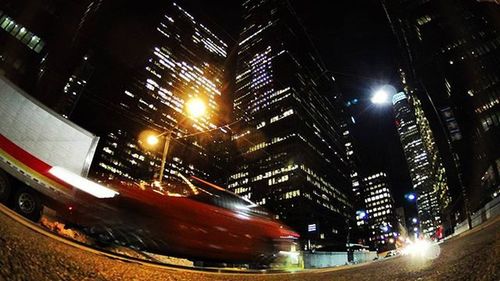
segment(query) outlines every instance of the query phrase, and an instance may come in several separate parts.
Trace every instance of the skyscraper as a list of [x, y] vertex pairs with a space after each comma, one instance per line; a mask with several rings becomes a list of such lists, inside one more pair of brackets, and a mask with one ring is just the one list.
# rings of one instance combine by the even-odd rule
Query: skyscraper
[[321, 248], [345, 248], [349, 227], [353, 222], [353, 206], [351, 202], [351, 182], [342, 124], [346, 124], [344, 111], [340, 95], [335, 89], [334, 79], [324, 67], [304, 29], [288, 1], [271, 0], [259, 1], [250, 0], [243, 3], [243, 26], [238, 47], [236, 86], [234, 98], [234, 116], [239, 123], [232, 138], [238, 153], [234, 160], [234, 171], [229, 180], [229, 188], [238, 194], [268, 208], [286, 223], [300, 232], [306, 249]]
[[62, 1], [58, 0], [48, 1], [22, 0], [1, 0], [0, 5], [0, 72], [27, 92], [50, 106], [54, 105], [60, 92], [57, 86], [64, 84], [64, 74], [71, 70], [75, 63], [71, 56], [73, 39], [79, 32], [79, 28], [85, 20], [86, 16], [93, 13], [91, 7], [93, 2], [99, 2], [103, 0]]
[[353, 196], [353, 204], [356, 216], [356, 226], [353, 232], [353, 241], [358, 242], [361, 244], [367, 244], [369, 236], [368, 226], [366, 220], [367, 215], [366, 210], [366, 206], [363, 194], [364, 188], [364, 184], [362, 179], [360, 170], [361, 166], [361, 162], [359, 152], [354, 138], [350, 130], [355, 126], [356, 121], [350, 108], [360, 101], [357, 99], [353, 99], [346, 102], [347, 113], [351, 116], [342, 126], [344, 128], [343, 135], [345, 139], [345, 143], [350, 171], [351, 184]]
[[[141, 129], [153, 129], [157, 134], [171, 130], [174, 138], [168, 157], [165, 175], [168, 179], [175, 171], [195, 175], [212, 180], [220, 180], [223, 176], [215, 173], [222, 173], [222, 167], [217, 167], [226, 155], [209, 152], [209, 147], [217, 141], [218, 126], [222, 124], [222, 87], [227, 45], [212, 31], [180, 5], [174, 2], [168, 6], [161, 20], [153, 27], [157, 36], [152, 39], [153, 44], [148, 51], [147, 61], [140, 72], [135, 74], [133, 79], [114, 101], [122, 109], [146, 125]], [[129, 149], [115, 149], [107, 144], [105, 139], [93, 172], [103, 174], [108, 173], [134, 177], [132, 173], [141, 170], [141, 166], [154, 166], [154, 170], [158, 170], [160, 154], [142, 154], [147, 155], [154, 155], [153, 159], [147, 157], [142, 161], [133, 156], [138, 154], [133, 148], [138, 145], [139, 131], [129, 129], [127, 133], [137, 134], [130, 136], [118, 133], [125, 130], [119, 128], [106, 135], [115, 139], [112, 143], [135, 140], [135, 144], [129, 143]], [[192, 98], [199, 98], [206, 103], [207, 113], [199, 119], [190, 119], [184, 109], [186, 102]], [[211, 136], [200, 134], [201, 138], [185, 138], [186, 135], [207, 131], [212, 129]]]
[[407, 96], [402, 91], [393, 97], [393, 103], [396, 121], [396, 125], [407, 162], [413, 187], [417, 194], [417, 207], [421, 229], [423, 233], [430, 236], [434, 235], [436, 230], [442, 223], [442, 214], [441, 210], [445, 208], [449, 202], [449, 197], [445, 179], [443, 183], [442, 167], [439, 166], [440, 162], [439, 155], [434, 151], [429, 151], [426, 146], [432, 139], [432, 133], [425, 131], [427, 139], [424, 140], [421, 130], [423, 127], [422, 120], [418, 123], [413, 109]]
[[394, 202], [386, 172], [378, 172], [362, 178], [364, 186], [363, 195], [366, 207], [366, 211], [362, 219], [368, 222], [369, 239], [371, 246], [376, 248], [379, 250], [391, 250], [395, 248], [395, 243], [399, 233], [397, 217], [395, 211]]
[[498, 144], [500, 128], [500, 98], [499, 94], [500, 76], [500, 29], [498, 4], [484, 1], [449, 0], [419, 1], [383, 0], [383, 4], [401, 49], [403, 68], [406, 73], [406, 81], [413, 94], [418, 98], [436, 138], [436, 143], [442, 154], [453, 198], [451, 206], [458, 220], [464, 220], [468, 204], [472, 211], [493, 198], [499, 189], [500, 151]]
[[[217, 128], [226, 122], [223, 116], [225, 106], [222, 93], [227, 44], [199, 18], [182, 5], [175, 2], [146, 1], [145, 3], [121, 3], [107, 2], [102, 5], [95, 21], [97, 28], [89, 28], [88, 33], [95, 32], [94, 37], [81, 45], [88, 50], [82, 53], [81, 63], [69, 77], [63, 91], [67, 98], [60, 108], [62, 114], [102, 136], [91, 170], [91, 176], [99, 178], [111, 178], [116, 177], [137, 180], [152, 180], [154, 176], [158, 179], [163, 141], [154, 148], [146, 145], [141, 133], [148, 129], [154, 136], [171, 131], [172, 138], [165, 167], [164, 178], [171, 178], [177, 172], [196, 175], [209, 180], [223, 180], [225, 171], [221, 165], [227, 156], [220, 145], [226, 135], [223, 129]], [[206, 106], [206, 114], [198, 119], [189, 118], [185, 110], [185, 104], [192, 98], [202, 99]], [[93, 117], [89, 118], [89, 109], [93, 110]], [[108, 25], [108, 29], [102, 30], [101, 25]]]

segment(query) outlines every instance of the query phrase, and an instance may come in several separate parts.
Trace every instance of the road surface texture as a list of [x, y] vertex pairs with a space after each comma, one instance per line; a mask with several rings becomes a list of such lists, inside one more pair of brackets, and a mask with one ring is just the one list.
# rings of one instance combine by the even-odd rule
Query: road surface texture
[[441, 254], [436, 260], [418, 261], [407, 256], [391, 258], [362, 265], [341, 268], [310, 270], [292, 273], [263, 275], [259, 274], [227, 274], [209, 273], [172, 269], [156, 268], [135, 263], [121, 261], [75, 247], [36, 232], [0, 212], [0, 280], [100, 280], [194, 280], [198, 281], [211, 280], [270, 280], [274, 281], [289, 280], [389, 280], [445, 280], [449, 281], [460, 280], [500, 280], [499, 268], [500, 244], [500, 217], [463, 235], [448, 240], [441, 244]]

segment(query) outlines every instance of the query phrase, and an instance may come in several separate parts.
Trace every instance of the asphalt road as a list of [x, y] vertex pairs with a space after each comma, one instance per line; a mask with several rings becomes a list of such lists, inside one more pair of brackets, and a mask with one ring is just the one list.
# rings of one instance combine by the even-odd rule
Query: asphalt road
[[301, 272], [281, 274], [224, 274], [199, 272], [183, 270], [159, 268], [113, 259], [100, 254], [86, 251], [38, 233], [30, 229], [0, 212], [0, 280], [157, 280], [194, 280], [198, 281], [211, 280], [334, 280], [448, 280], [500, 280], [500, 217], [463, 235], [448, 240], [441, 244], [441, 254], [436, 260], [416, 260], [408, 256], [392, 258], [367, 264], [340, 268], [309, 270]]

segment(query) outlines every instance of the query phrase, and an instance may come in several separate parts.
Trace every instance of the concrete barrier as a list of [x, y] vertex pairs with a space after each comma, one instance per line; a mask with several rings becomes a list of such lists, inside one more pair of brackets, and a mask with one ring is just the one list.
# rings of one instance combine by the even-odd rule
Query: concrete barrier
[[347, 264], [348, 262], [347, 252], [316, 252], [312, 253], [306, 252], [304, 254], [304, 268], [318, 268], [331, 267], [343, 265]]
[[[347, 252], [304, 252], [303, 255], [304, 264], [304, 268], [320, 268], [340, 266], [348, 264], [348, 257]], [[377, 253], [372, 251], [369, 252], [365, 251], [355, 251], [353, 254], [353, 263], [362, 263], [370, 261], [377, 257]]]
[[353, 262], [357, 264], [360, 263], [368, 262], [374, 260], [377, 256], [377, 252], [375, 251], [358, 251], [353, 253]]
[[[473, 228], [492, 218], [493, 218], [500, 214], [500, 196], [495, 198], [489, 202], [482, 208], [476, 212], [472, 214], [471, 219]], [[454, 235], [457, 235], [469, 229], [467, 219], [458, 224], [454, 228]]]

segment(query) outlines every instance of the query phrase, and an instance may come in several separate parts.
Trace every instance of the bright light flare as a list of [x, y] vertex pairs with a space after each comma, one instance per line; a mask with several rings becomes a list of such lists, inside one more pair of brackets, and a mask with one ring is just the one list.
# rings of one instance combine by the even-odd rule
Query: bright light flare
[[187, 113], [188, 113], [190, 117], [197, 118], [201, 117], [201, 116], [205, 115], [206, 111], [206, 105], [201, 99], [195, 98], [188, 101], [185, 106], [186, 106]]
[[386, 90], [380, 89], [382, 90], [379, 90], [372, 96], [371, 101], [372, 103], [377, 104], [387, 104], [389, 101], [389, 94]]
[[159, 138], [157, 136], [151, 135], [147, 137], [146, 141], [149, 145], [153, 146], [157, 144], [158, 144], [159, 140]]
[[119, 193], [113, 190], [91, 181], [76, 174], [61, 167], [52, 167], [49, 171], [50, 174], [80, 190], [98, 198], [111, 198], [119, 194]]
[[430, 241], [426, 240], [418, 240], [414, 242], [409, 241], [408, 245], [402, 250], [402, 255], [409, 255], [414, 258], [425, 259], [434, 259], [438, 257], [440, 253], [440, 249], [439, 245]]

